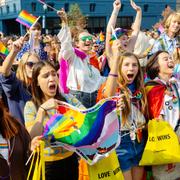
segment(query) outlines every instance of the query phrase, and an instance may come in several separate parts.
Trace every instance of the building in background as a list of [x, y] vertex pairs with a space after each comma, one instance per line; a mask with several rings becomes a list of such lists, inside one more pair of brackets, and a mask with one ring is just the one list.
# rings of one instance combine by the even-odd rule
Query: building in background
[[179, 13], [180, 11], [180, 0], [177, 0], [176, 7], [176, 9]]
[[[51, 33], [53, 34], [58, 32], [60, 27], [60, 21], [58, 17], [55, 12], [39, 3], [38, 0], [0, 0], [0, 31], [3, 31], [6, 35], [13, 34], [22, 34], [25, 32], [25, 28], [15, 21], [16, 18], [21, 10], [24, 9], [36, 16], [41, 16], [41, 22], [45, 30], [46, 28], [46, 33]], [[57, 9], [64, 7], [67, 12], [71, 3], [78, 3], [83, 14], [88, 17], [88, 23], [87, 28], [92, 32], [96, 32], [105, 31], [108, 20], [112, 11], [112, 4], [113, 0], [69, 0], [45, 0], [45, 2]], [[152, 25], [156, 23], [161, 17], [161, 13], [168, 4], [172, 9], [176, 9], [176, 0], [134, 0], [142, 9], [143, 14], [142, 25], [141, 27], [144, 29], [148, 29], [152, 27]], [[129, 0], [122, 0], [122, 5], [121, 10], [119, 14], [117, 25], [125, 28], [129, 28], [134, 19], [135, 15], [135, 11], [131, 8]]]

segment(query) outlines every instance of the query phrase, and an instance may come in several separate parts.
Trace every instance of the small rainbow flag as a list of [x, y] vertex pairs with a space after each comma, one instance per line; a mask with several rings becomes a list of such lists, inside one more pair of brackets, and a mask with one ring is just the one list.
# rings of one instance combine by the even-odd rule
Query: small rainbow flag
[[128, 30], [122, 28], [118, 28], [114, 30], [114, 34], [113, 32], [110, 40], [110, 44], [112, 44], [113, 41], [128, 33]]
[[158, 31], [161, 33], [163, 33], [165, 29], [164, 28], [161, 23], [158, 28]]
[[3, 59], [5, 59], [5, 58], [9, 53], [8, 49], [6, 48], [4, 44], [0, 41], [0, 54]]
[[26, 11], [24, 10], [22, 10], [19, 15], [16, 19], [16, 21], [24, 25], [28, 28], [29, 28], [36, 22], [37, 18], [37, 17], [30, 14]]

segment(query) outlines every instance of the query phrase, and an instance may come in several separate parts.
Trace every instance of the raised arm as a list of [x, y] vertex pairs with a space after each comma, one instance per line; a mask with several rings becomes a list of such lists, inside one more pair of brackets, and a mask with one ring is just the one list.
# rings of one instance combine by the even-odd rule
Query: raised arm
[[21, 37], [21, 38], [14, 42], [13, 43], [12, 48], [10, 52], [6, 58], [5, 59], [1, 67], [0, 68], [0, 73], [4, 74], [2, 75], [7, 77], [11, 74], [11, 70], [14, 60], [15, 60], [18, 53], [21, 49], [23, 45], [24, 39], [24, 37]]
[[109, 97], [115, 95], [116, 91], [117, 83], [118, 74], [120, 58], [120, 53], [119, 49], [121, 45], [120, 46], [120, 42], [119, 40], [115, 40], [112, 47], [112, 54], [110, 58], [111, 64], [111, 70], [109, 74], [107, 79], [105, 88], [104, 93], [104, 97]]
[[57, 36], [59, 40], [61, 43], [61, 49], [59, 55], [59, 59], [60, 57], [65, 59], [66, 60], [71, 60], [69, 61], [73, 60], [74, 52], [74, 50], [72, 46], [72, 41], [70, 29], [68, 26], [68, 21], [66, 11], [65, 13], [64, 9], [62, 9], [56, 13], [60, 16], [60, 18], [62, 23], [61, 24], [62, 27], [58, 35]]
[[128, 50], [132, 52], [134, 51], [134, 47], [139, 33], [141, 25], [142, 17], [142, 11], [140, 7], [136, 5], [134, 1], [132, 0], [130, 0], [131, 5], [134, 10], [136, 11], [136, 15], [134, 23], [132, 25], [132, 32], [128, 45]]
[[105, 46], [107, 56], [110, 57], [112, 53], [111, 46], [110, 47], [110, 42], [109, 42], [111, 38], [112, 32], [112, 28], [115, 28], [117, 18], [119, 11], [121, 7], [121, 1], [119, 0], [115, 0], [113, 4], [113, 10], [107, 26], [106, 31], [106, 48]]

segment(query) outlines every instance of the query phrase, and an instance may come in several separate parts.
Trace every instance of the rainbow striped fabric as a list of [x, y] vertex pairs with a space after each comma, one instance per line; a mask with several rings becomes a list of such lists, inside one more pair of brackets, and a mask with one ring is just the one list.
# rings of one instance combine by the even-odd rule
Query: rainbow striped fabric
[[27, 11], [23, 10], [22, 10], [19, 15], [16, 19], [16, 21], [22, 24], [28, 28], [29, 28], [34, 24], [37, 19], [38, 18], [28, 13]]
[[4, 44], [0, 41], [0, 54], [3, 59], [7, 58], [6, 57], [9, 53], [8, 49], [6, 48]]
[[116, 107], [116, 103], [117, 97], [112, 97], [110, 98], [101, 100], [100, 102], [93, 107], [86, 110], [81, 110], [70, 105], [65, 103], [58, 108], [58, 114], [54, 115], [47, 123], [45, 127], [43, 135], [44, 139], [51, 139], [52, 145], [62, 146], [70, 151], [74, 151], [91, 165], [95, 163], [100, 159], [104, 157], [118, 146], [120, 142], [120, 122], [118, 118]]
[[121, 28], [116, 28], [114, 31], [114, 35], [113, 32], [110, 40], [110, 44], [112, 44], [113, 41], [120, 38], [121, 36], [126, 35], [127, 35], [128, 31], [128, 30]]

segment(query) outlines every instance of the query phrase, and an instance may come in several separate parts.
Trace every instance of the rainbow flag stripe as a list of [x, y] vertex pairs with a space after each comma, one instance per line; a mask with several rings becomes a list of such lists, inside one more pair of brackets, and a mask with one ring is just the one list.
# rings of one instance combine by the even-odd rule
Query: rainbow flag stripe
[[5, 58], [9, 53], [8, 49], [6, 48], [2, 42], [0, 42], [0, 55]]
[[44, 132], [44, 136], [52, 136], [58, 141], [62, 141], [60, 142], [66, 143], [77, 146], [83, 143], [78, 142], [84, 138], [88, 141], [84, 140], [84, 143], [91, 143], [96, 140], [100, 133], [104, 124], [105, 116], [116, 108], [116, 102], [113, 100], [107, 100], [109, 101], [98, 103], [95, 107], [82, 111], [78, 110], [67, 107], [59, 106], [59, 114], [54, 115], [47, 123]]
[[79, 109], [72, 106], [64, 102], [58, 109], [58, 113], [51, 117], [49, 121], [47, 121], [44, 129], [43, 136], [43, 140], [51, 141], [51, 145], [56, 147], [60, 146], [70, 151], [74, 151], [81, 157], [89, 164], [91, 165], [95, 163], [99, 160], [103, 158], [112, 151], [119, 145], [120, 141], [120, 120], [118, 117], [116, 106], [116, 101], [118, 97], [114, 96], [100, 101], [96, 105], [91, 108], [84, 110]]
[[113, 33], [110, 40], [110, 44], [112, 44], [113, 41], [117, 39], [116, 38], [118, 39], [122, 36], [128, 33], [128, 30], [120, 28], [118, 28], [114, 30], [114, 35]]
[[22, 10], [16, 20], [18, 22], [29, 28], [30, 28], [37, 19], [38, 18], [28, 13], [27, 11], [23, 10]]

